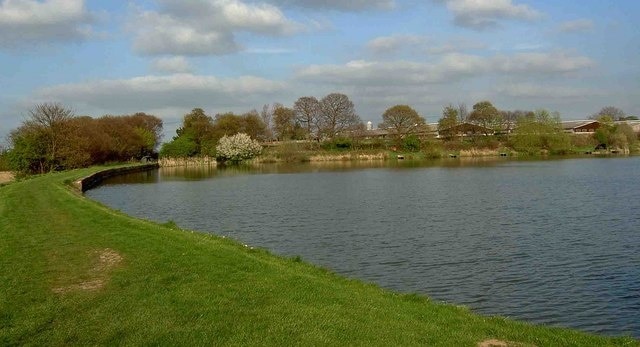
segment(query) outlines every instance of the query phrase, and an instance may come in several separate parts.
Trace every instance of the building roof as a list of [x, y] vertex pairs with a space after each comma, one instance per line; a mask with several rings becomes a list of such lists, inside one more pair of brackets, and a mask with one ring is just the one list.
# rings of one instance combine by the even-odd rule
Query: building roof
[[588, 125], [595, 123], [600, 123], [596, 120], [575, 120], [571, 121], [562, 121], [561, 124], [563, 129], [568, 130], [579, 128]]

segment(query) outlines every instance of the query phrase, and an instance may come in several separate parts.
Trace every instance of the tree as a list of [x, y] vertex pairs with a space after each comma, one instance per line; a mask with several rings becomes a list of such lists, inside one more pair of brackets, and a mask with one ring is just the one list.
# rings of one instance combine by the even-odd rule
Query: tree
[[300, 128], [296, 120], [296, 114], [294, 110], [280, 105], [274, 110], [273, 115], [274, 130], [276, 137], [280, 140], [288, 140], [295, 139], [297, 131], [296, 130]]
[[196, 155], [205, 154], [213, 151], [213, 147], [215, 142], [215, 137], [213, 119], [209, 116], [200, 108], [194, 108], [190, 113], [185, 115], [183, 119], [183, 125], [175, 131], [177, 135], [174, 140], [182, 136], [186, 136], [192, 139], [196, 146]]
[[495, 132], [500, 130], [501, 122], [502, 118], [500, 113], [497, 108], [494, 107], [491, 102], [487, 101], [482, 101], [477, 103], [473, 106], [473, 110], [469, 116], [469, 121], [481, 126], [486, 129], [484, 131], [485, 135], [489, 135], [491, 131]]
[[306, 131], [306, 135], [308, 139], [316, 136], [318, 131], [318, 127], [321, 116], [321, 106], [319, 101], [315, 97], [311, 96], [309, 97], [301, 97], [295, 102], [294, 107], [297, 121]]
[[601, 125], [595, 132], [594, 135], [599, 144], [603, 144], [609, 148], [629, 149], [637, 143], [638, 137], [629, 124], [621, 123], [614, 123], [611, 116], [607, 115], [601, 115], [598, 119]]
[[255, 157], [261, 153], [262, 147], [257, 141], [253, 140], [247, 134], [239, 133], [232, 136], [223, 136], [216, 147], [217, 159], [224, 162], [225, 161], [237, 162]]
[[273, 109], [274, 108], [267, 104], [266, 103], [263, 107], [262, 111], [260, 112], [260, 116], [264, 124], [265, 124], [266, 130], [265, 134], [266, 140], [271, 141], [273, 138], [272, 123]]
[[454, 135], [458, 135], [452, 131], [446, 131], [444, 130], [452, 129], [461, 124], [459, 114], [459, 109], [450, 104], [444, 107], [442, 114], [443, 116], [439, 119], [438, 124], [438, 131], [444, 133], [447, 139], [451, 139]]
[[517, 110], [513, 111], [500, 111], [502, 124], [501, 130], [508, 134], [515, 130], [518, 120], [524, 117], [533, 117], [535, 116], [534, 112], [530, 111]]
[[546, 110], [537, 110], [518, 118], [514, 137], [512, 139], [514, 148], [518, 151], [534, 154], [541, 150], [545, 150], [553, 152], [562, 152], [567, 150], [570, 146], [570, 139], [568, 134], [564, 133], [561, 124], [559, 113], [551, 113]]
[[608, 107], [603, 107], [599, 112], [594, 114], [590, 116], [590, 118], [595, 120], [599, 120], [604, 117], [608, 117], [613, 121], [625, 120], [626, 119], [626, 115], [624, 111], [616, 107], [612, 106], [606, 106]]
[[179, 158], [190, 157], [194, 156], [199, 153], [197, 151], [197, 146], [194, 140], [188, 135], [184, 135], [177, 137], [171, 141], [163, 144], [160, 151], [160, 156], [164, 157], [173, 158]]
[[321, 115], [320, 124], [321, 133], [328, 138], [333, 138], [337, 135], [349, 130], [357, 127], [361, 122], [360, 118], [355, 112], [355, 108], [353, 103], [346, 95], [338, 93], [333, 93], [324, 97], [320, 102]]
[[51, 163], [55, 166], [59, 158], [57, 152], [61, 144], [64, 140], [66, 136], [68, 121], [74, 116], [72, 110], [59, 103], [40, 103], [29, 110], [30, 118], [27, 122], [39, 128], [43, 131], [47, 148], [46, 156]]
[[458, 117], [458, 121], [459, 123], [463, 123], [468, 121], [469, 114], [467, 106], [465, 103], [459, 103], [457, 107]]
[[242, 120], [242, 128], [241, 132], [248, 134], [252, 139], [256, 139], [262, 141], [267, 140], [267, 127], [256, 110], [253, 110], [241, 116]]
[[410, 134], [415, 134], [418, 130], [422, 130], [426, 125], [425, 119], [418, 114], [414, 109], [407, 105], [396, 105], [386, 110], [382, 115], [383, 123], [383, 127], [392, 131], [396, 138], [400, 139]]
[[18, 172], [25, 173], [44, 173], [49, 171], [53, 168], [48, 153], [48, 146], [49, 138], [43, 128], [32, 123], [26, 123], [10, 133], [9, 138], [12, 148], [8, 156], [9, 162], [12, 169]]

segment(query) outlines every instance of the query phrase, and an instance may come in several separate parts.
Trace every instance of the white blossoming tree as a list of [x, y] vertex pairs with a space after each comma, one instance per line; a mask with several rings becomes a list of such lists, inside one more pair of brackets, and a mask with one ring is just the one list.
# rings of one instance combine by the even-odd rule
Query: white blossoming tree
[[260, 154], [262, 150], [262, 146], [256, 141], [251, 139], [250, 136], [244, 133], [239, 133], [232, 136], [223, 136], [216, 147], [217, 157], [218, 161], [224, 161], [239, 162], [243, 160], [250, 159]]

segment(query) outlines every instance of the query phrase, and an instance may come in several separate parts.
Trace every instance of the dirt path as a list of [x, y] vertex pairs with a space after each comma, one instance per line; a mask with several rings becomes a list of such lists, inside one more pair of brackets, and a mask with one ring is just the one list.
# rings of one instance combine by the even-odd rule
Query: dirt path
[[5, 171], [0, 171], [0, 184], [3, 183], [9, 182], [13, 180], [14, 176], [11, 172]]

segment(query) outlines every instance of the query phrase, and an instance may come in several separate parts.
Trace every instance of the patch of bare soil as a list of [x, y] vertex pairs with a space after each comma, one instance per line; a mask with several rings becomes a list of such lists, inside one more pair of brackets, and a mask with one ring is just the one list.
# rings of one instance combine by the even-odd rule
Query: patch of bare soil
[[13, 180], [14, 178], [14, 177], [13, 173], [6, 171], [0, 171], [0, 184], [9, 182]]
[[94, 256], [97, 256], [97, 263], [90, 271], [91, 279], [78, 283], [66, 286], [54, 288], [53, 292], [60, 294], [64, 294], [69, 292], [82, 291], [96, 291], [101, 289], [105, 286], [110, 270], [117, 266], [122, 260], [122, 256], [112, 249], [109, 248], [94, 252]]
[[488, 339], [477, 344], [478, 347], [535, 347], [535, 345], [528, 345], [520, 343], [508, 341], [504, 341], [496, 339]]

